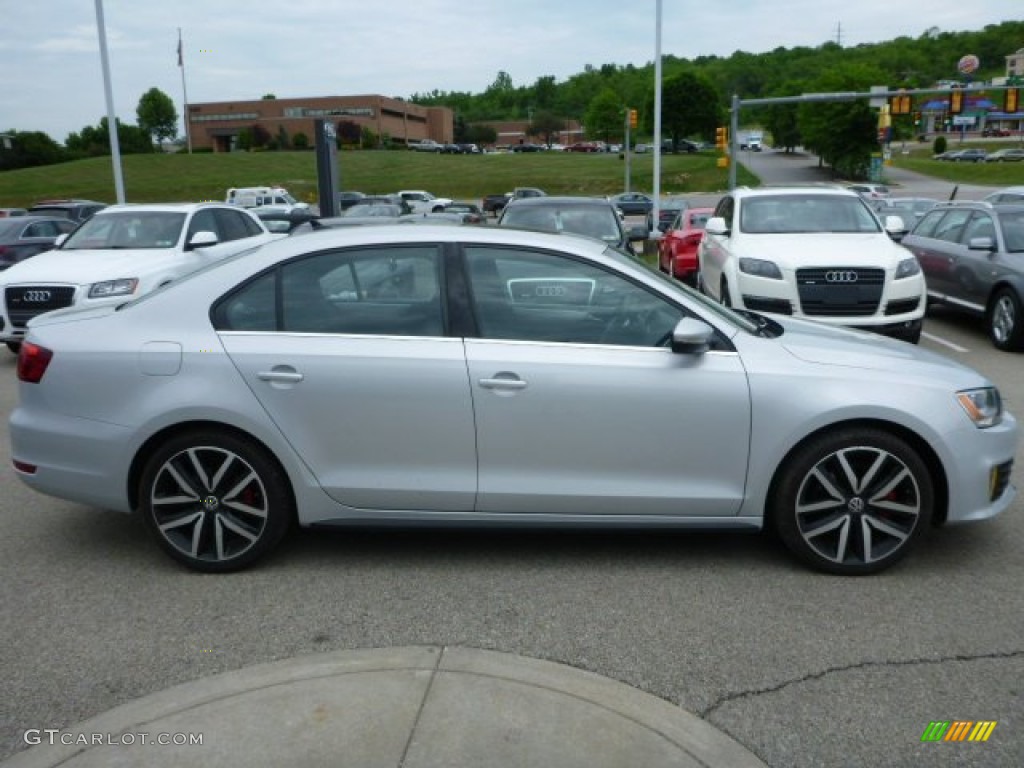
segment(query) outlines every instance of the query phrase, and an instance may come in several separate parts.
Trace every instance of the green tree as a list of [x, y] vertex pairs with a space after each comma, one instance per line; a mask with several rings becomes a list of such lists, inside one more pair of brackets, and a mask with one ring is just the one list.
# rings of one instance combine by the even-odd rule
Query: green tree
[[[813, 151], [841, 177], [855, 179], [865, 177], [870, 167], [870, 154], [877, 149], [877, 115], [864, 98], [855, 101], [841, 102], [803, 103], [799, 110], [799, 124], [804, 146]], [[867, 92], [872, 84], [883, 82], [884, 75], [871, 66], [852, 64], [833, 67], [808, 84], [809, 90], [816, 93]]]
[[44, 132], [22, 132], [11, 130], [3, 134], [11, 144], [9, 149], [0, 143], [0, 171], [54, 164], [68, 159], [64, 149]]
[[587, 136], [593, 139], [598, 139], [608, 142], [614, 138], [621, 136], [624, 130], [624, 107], [620, 98], [612, 89], [604, 89], [591, 102], [587, 110], [584, 121]]
[[171, 98], [157, 88], [153, 87], [143, 94], [139, 101], [136, 111], [139, 128], [149, 135], [157, 144], [161, 143], [164, 139], [171, 140], [177, 136], [177, 128], [178, 114]]
[[[673, 148], [677, 146], [679, 140], [688, 136], [699, 136], [706, 139], [713, 136], [716, 126], [720, 124], [724, 111], [719, 92], [708, 78], [694, 71], [684, 71], [665, 80], [662, 91], [662, 132], [672, 140]], [[651, 117], [644, 125], [653, 131], [653, 103], [647, 112]]]
[[309, 138], [304, 132], [297, 132], [294, 136], [292, 142], [293, 147], [298, 150], [304, 150], [309, 148]]
[[[799, 124], [799, 109], [797, 104], [781, 104], [770, 106], [764, 109], [764, 124], [771, 136], [772, 143], [776, 148], [781, 147], [789, 154], [802, 143]], [[778, 97], [796, 94], [805, 91], [803, 83], [789, 82], [779, 87], [772, 95]]]
[[[70, 133], [65, 142], [68, 152], [74, 157], [103, 156], [111, 154], [107, 117], [103, 116], [97, 126], [85, 126], [80, 133]], [[122, 154], [139, 154], [152, 153], [154, 148], [150, 135], [137, 126], [124, 124], [117, 120], [117, 130], [119, 149]]]
[[542, 137], [545, 144], [549, 146], [553, 143], [553, 137], [557, 137], [558, 133], [564, 129], [566, 124], [565, 120], [554, 113], [546, 110], [540, 110], [534, 114], [532, 123], [528, 126], [527, 131], [528, 135]]

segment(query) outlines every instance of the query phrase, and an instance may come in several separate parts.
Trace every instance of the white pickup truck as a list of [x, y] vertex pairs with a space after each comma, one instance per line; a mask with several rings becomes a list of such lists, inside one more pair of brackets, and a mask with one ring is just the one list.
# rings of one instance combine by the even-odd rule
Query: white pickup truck
[[422, 190], [403, 190], [398, 192], [399, 196], [407, 203], [414, 213], [419, 213], [440, 212], [453, 202], [450, 198], [438, 198], [426, 191]]

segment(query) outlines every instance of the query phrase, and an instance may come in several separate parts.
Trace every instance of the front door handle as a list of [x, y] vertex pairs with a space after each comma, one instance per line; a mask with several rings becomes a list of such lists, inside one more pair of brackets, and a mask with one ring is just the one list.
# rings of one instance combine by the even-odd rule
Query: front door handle
[[527, 382], [518, 378], [494, 377], [496, 378], [483, 378], [479, 380], [479, 384], [483, 389], [500, 390], [521, 390], [527, 388]]

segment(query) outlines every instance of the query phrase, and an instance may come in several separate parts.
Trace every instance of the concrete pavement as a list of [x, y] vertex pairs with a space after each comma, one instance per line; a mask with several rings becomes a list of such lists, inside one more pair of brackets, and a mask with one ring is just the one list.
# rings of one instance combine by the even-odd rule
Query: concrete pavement
[[4, 768], [80, 768], [126, 766], [328, 766], [424, 768], [547, 766], [551, 768], [645, 766], [756, 768], [765, 765], [740, 744], [697, 717], [665, 701], [615, 681], [561, 664], [483, 650], [437, 646], [413, 647], [336, 652], [259, 665], [183, 684], [129, 703], [54, 734], [29, 731], [25, 740], [39, 743], [0, 764]]

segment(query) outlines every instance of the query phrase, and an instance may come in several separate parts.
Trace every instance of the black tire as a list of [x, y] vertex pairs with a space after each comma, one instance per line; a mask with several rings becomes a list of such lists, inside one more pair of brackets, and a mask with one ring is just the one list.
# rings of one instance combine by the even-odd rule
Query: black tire
[[933, 481], [920, 455], [901, 439], [885, 431], [871, 428], [850, 427], [816, 437], [797, 450], [780, 469], [771, 491], [769, 516], [783, 542], [799, 559], [818, 570], [841, 575], [867, 575], [884, 570], [904, 557], [931, 521], [934, 503]]
[[6, 345], [10, 352], [18, 356], [21, 348], [21, 342], [11, 341], [7, 341]]
[[180, 435], [163, 444], [149, 459], [141, 476], [139, 488], [140, 507], [144, 520], [162, 548], [173, 558], [193, 569], [206, 572], [225, 572], [244, 568], [272, 550], [286, 533], [294, 516], [294, 504], [287, 479], [280, 467], [263, 449], [238, 436], [207, 431], [198, 431]]
[[893, 334], [894, 337], [912, 344], [918, 344], [923, 330], [923, 322], [917, 321], [908, 329], [902, 330], [897, 333]]
[[986, 314], [987, 331], [994, 346], [1002, 351], [1020, 351], [1024, 346], [1024, 314], [1020, 297], [1011, 288], [1003, 288], [994, 295], [991, 301]]

